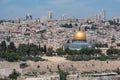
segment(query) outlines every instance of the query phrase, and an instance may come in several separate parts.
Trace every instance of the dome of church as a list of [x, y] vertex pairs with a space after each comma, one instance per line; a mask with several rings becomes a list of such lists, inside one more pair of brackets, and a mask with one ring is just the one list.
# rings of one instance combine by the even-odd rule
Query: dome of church
[[75, 33], [74, 36], [74, 40], [86, 40], [86, 33], [81, 31], [79, 31]]

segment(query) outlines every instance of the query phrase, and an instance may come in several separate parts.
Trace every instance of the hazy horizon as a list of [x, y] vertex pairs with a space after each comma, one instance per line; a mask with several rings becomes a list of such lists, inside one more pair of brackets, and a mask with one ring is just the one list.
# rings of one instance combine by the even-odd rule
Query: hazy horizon
[[107, 18], [108, 18], [119, 16], [120, 11], [119, 9], [120, 5], [118, 4], [120, 4], [120, 0], [0, 0], [0, 19], [15, 19], [15, 17], [24, 18], [25, 18], [26, 13], [30, 12], [29, 13], [34, 17], [32, 18], [39, 18], [43, 16], [46, 16], [48, 11], [51, 10], [53, 13], [55, 18], [59, 19], [61, 15], [64, 14], [68, 16], [75, 16], [77, 18], [86, 18], [86, 17], [95, 15], [101, 11], [102, 9], [106, 10], [106, 14]]

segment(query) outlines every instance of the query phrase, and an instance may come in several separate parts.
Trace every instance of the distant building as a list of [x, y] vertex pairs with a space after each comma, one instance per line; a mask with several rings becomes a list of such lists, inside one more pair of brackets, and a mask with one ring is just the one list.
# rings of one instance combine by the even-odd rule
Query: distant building
[[62, 14], [61, 19], [62, 20], [66, 20], [66, 15]]
[[113, 17], [113, 21], [117, 23], [120, 23], [120, 17]]
[[106, 20], [106, 12], [107, 11], [103, 10], [101, 11], [97, 14], [94, 16], [87, 17], [89, 18], [87, 19], [93, 22], [104, 21]]
[[102, 19], [104, 22], [106, 18], [106, 11], [104, 10], [101, 11]]
[[31, 13], [27, 13], [26, 16], [26, 20], [32, 20], [32, 15], [29, 14]]
[[48, 11], [48, 20], [52, 20], [53, 19], [53, 15], [52, 11]]
[[16, 23], [20, 23], [20, 18], [16, 17], [15, 21]]

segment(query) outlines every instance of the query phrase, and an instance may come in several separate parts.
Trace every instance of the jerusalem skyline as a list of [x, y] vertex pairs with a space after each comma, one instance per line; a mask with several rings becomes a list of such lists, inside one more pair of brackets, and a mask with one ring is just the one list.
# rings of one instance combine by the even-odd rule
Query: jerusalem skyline
[[120, 0], [0, 0], [0, 80], [120, 80], [120, 16], [120, 12], [119, 8]]
[[89, 0], [91, 1], [85, 0], [78, 0], [80, 1], [74, 0], [43, 0], [45, 1], [37, 0], [33, 0], [35, 1], [29, 0], [24, 0], [26, 1], [20, 0], [22, 1], [14, 0], [1, 0], [0, 3], [0, 9], [1, 11], [0, 15], [1, 13], [0, 19], [15, 19], [15, 17], [24, 18], [26, 13], [30, 12], [29, 13], [34, 16], [32, 17], [34, 18], [39, 18], [48, 14], [47, 13], [50, 9], [54, 14], [55, 18], [59, 19], [61, 15], [64, 14], [68, 16], [75, 16], [77, 18], [84, 18], [97, 14], [95, 13], [99, 13], [103, 8], [107, 13], [107, 17], [108, 19], [114, 17], [119, 16], [120, 11], [118, 9], [120, 1], [118, 0], [105, 0], [107, 1], [99, 0], [101, 1], [95, 0]]

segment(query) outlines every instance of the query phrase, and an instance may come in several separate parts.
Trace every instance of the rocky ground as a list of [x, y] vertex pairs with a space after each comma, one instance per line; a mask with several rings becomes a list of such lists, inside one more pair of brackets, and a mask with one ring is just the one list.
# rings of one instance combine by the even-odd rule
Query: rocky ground
[[12, 69], [16, 69], [17, 70], [21, 73], [23, 74], [29, 72], [34, 71], [38, 72], [53, 73], [58, 71], [58, 66], [61, 70], [73, 73], [76, 72], [83, 72], [88, 71], [86, 72], [93, 71], [112, 71], [117, 69], [120, 68], [120, 61], [115, 60], [117, 61], [79, 61], [73, 62], [75, 61], [69, 61], [62, 57], [43, 57], [43, 58], [48, 60], [49, 61], [38, 62], [28, 61], [24, 63], [27, 63], [28, 67], [24, 68], [20, 68], [20, 64], [24, 62], [5, 62], [7, 61], [0, 62], [0, 74], [2, 75], [6, 75], [7, 77], [10, 73], [11, 71], [12, 73]]

